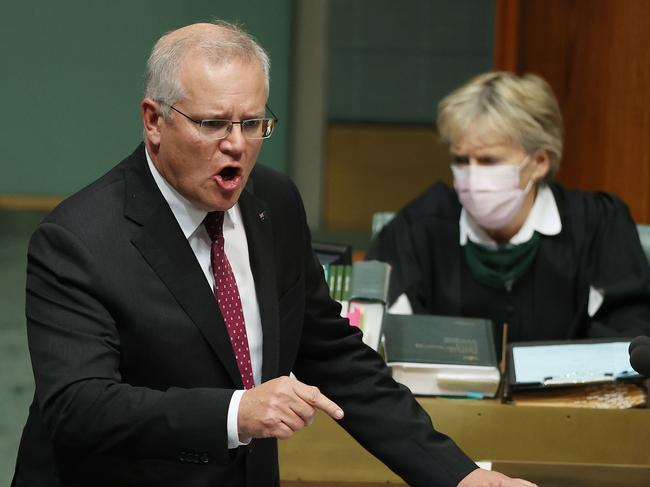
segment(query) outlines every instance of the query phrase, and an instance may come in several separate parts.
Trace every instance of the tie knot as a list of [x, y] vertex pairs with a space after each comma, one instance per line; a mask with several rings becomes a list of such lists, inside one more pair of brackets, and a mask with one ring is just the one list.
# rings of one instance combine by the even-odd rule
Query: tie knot
[[203, 222], [209, 236], [212, 242], [215, 242], [218, 238], [222, 236], [223, 230], [224, 211], [214, 211], [208, 213], [205, 218]]

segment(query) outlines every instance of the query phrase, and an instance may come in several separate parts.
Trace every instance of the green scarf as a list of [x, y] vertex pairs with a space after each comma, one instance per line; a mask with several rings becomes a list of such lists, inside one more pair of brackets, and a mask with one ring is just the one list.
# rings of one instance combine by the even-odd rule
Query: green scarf
[[465, 257], [473, 277], [481, 283], [496, 288], [505, 288], [509, 291], [513, 285], [530, 267], [537, 253], [541, 239], [539, 233], [535, 232], [529, 241], [518, 245], [508, 244], [500, 244], [497, 249], [490, 249], [477, 244], [468, 239], [464, 249]]

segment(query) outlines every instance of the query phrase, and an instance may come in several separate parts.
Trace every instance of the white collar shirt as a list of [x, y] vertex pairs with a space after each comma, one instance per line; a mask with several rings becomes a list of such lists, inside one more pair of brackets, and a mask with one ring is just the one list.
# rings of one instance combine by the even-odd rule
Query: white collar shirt
[[[233, 271], [240, 295], [249, 345], [253, 375], [255, 384], [260, 384], [262, 364], [262, 330], [261, 319], [249, 257], [247, 239], [240, 208], [238, 203], [225, 212], [223, 226], [225, 252]], [[207, 214], [205, 210], [198, 209], [167, 182], [154, 165], [147, 150], [145, 151], [149, 169], [158, 187], [169, 206], [192, 250], [213, 292], [215, 283], [210, 259], [211, 241], [202, 222]], [[246, 443], [239, 442], [237, 431], [237, 415], [243, 391], [235, 391], [230, 403], [228, 421], [229, 449]]]

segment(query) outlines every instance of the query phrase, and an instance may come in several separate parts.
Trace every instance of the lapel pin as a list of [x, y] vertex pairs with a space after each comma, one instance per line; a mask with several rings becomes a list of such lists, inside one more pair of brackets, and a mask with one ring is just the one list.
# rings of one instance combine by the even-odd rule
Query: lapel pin
[[264, 211], [260, 211], [262, 212], [258, 213], [258, 217], [261, 222], [264, 222], [266, 218], [266, 212]]

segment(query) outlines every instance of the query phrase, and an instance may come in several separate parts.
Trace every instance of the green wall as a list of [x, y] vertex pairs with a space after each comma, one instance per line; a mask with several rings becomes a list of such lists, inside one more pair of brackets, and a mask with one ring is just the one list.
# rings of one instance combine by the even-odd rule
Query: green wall
[[422, 0], [397, 2], [393, 0], [328, 0], [329, 33], [328, 38], [328, 120], [339, 122], [367, 122], [415, 124], [431, 124], [435, 122], [437, 104], [444, 96], [477, 74], [492, 69], [495, 8], [495, 0]]
[[4, 2], [0, 16], [0, 91], [2, 98], [0, 109], [0, 194], [66, 196], [95, 179], [132, 151], [141, 140], [141, 125], [139, 115], [144, 65], [153, 44], [164, 32], [192, 22], [221, 18], [242, 23], [270, 53], [272, 62], [270, 104], [281, 120], [274, 137], [265, 142], [259, 161], [283, 171], [289, 169], [287, 152], [291, 30], [291, 0], [249, 0], [245, 2], [214, 0], [123, 0], [101, 1], [97, 0], [27, 1], [21, 2]]

